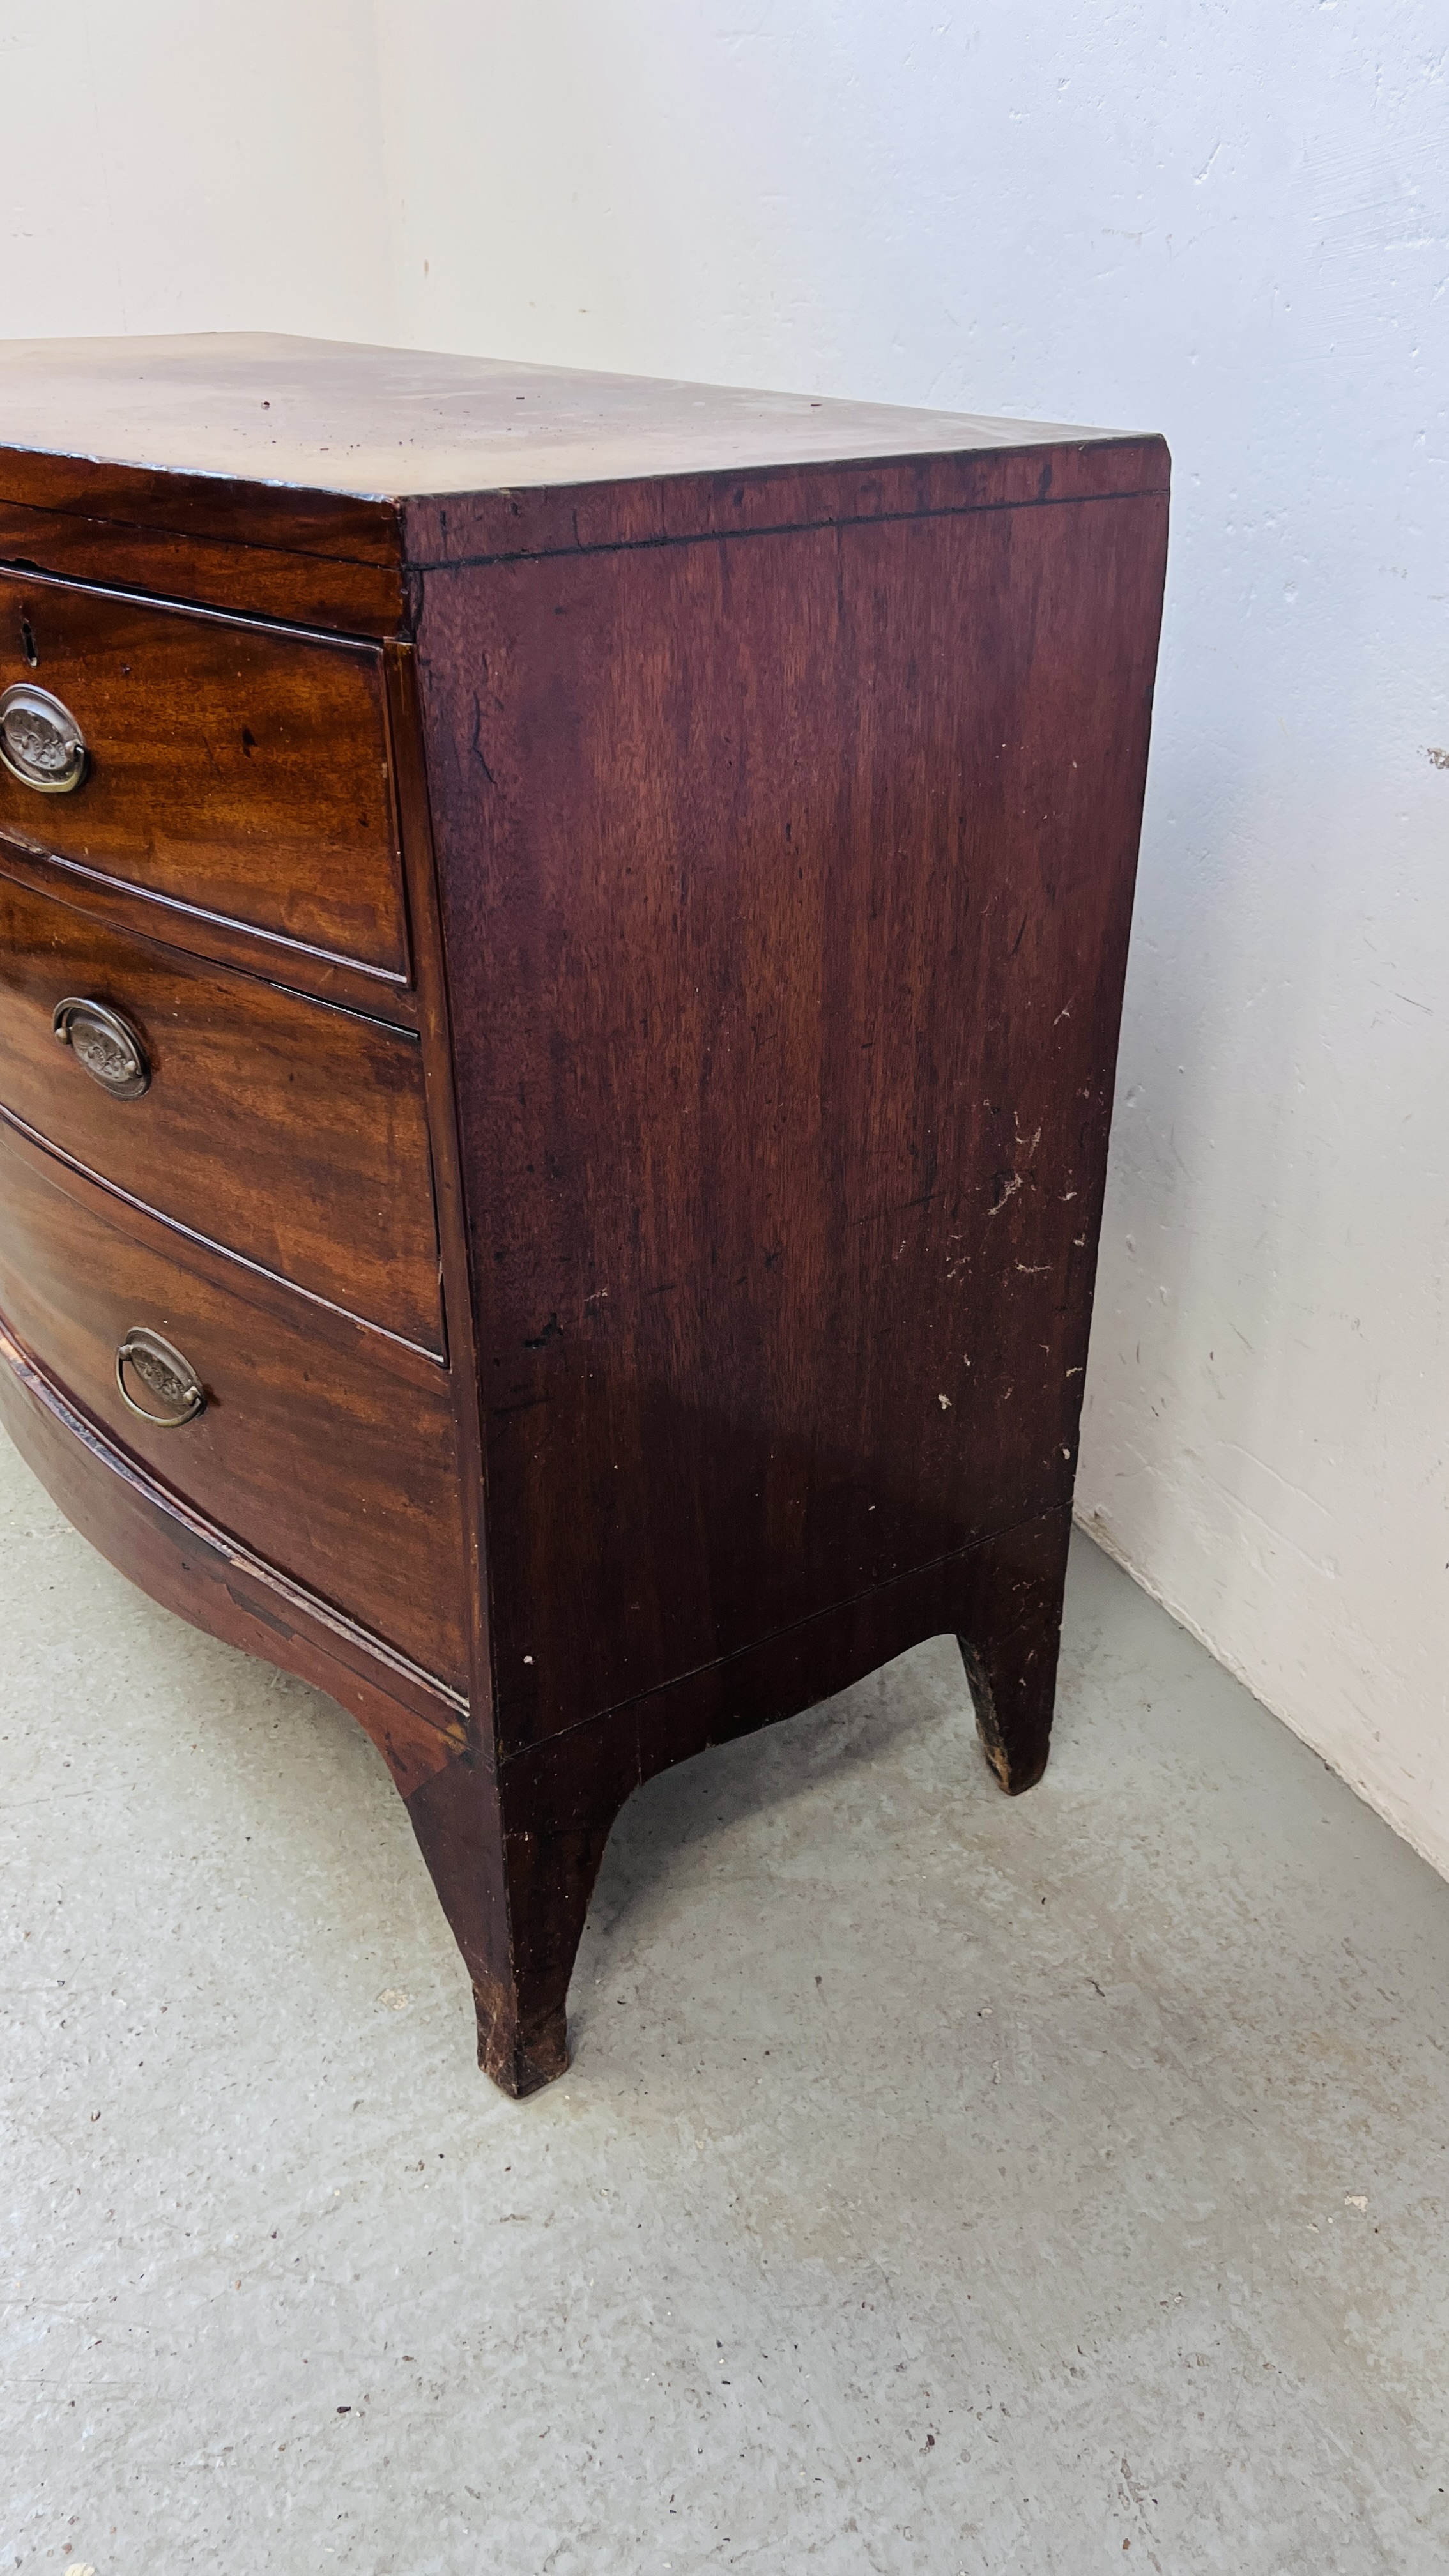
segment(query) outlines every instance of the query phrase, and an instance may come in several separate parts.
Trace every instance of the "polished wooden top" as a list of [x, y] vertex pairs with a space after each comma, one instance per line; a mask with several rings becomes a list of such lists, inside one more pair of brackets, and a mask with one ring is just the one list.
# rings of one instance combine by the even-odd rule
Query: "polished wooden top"
[[381, 499], [925, 455], [957, 455], [1109, 439], [1106, 431], [266, 334], [214, 334], [0, 342], [0, 478], [16, 451]]

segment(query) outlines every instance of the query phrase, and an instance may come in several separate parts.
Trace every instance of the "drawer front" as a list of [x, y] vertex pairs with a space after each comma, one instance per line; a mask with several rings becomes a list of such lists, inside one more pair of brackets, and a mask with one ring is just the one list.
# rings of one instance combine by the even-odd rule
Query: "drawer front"
[[[442, 1349], [439, 1265], [419, 1043], [404, 1033], [97, 924], [82, 910], [0, 877], [0, 1104], [92, 1172], [221, 1246], [426, 1349]], [[64, 1001], [89, 1002], [122, 1025], [107, 1044], [105, 1018], [71, 1017], [71, 1043], [57, 1043], [54, 1014]], [[137, 1096], [127, 1078], [126, 1035], [135, 1038], [146, 1086]]]
[[[378, 649], [313, 638], [6, 572], [0, 575], [0, 692], [41, 690], [67, 710], [84, 742], [83, 776], [68, 792], [49, 792], [0, 765], [0, 831], [141, 890], [306, 947], [358, 961], [394, 983], [407, 980], [405, 917], [389, 769], [382, 660]], [[7, 726], [0, 700], [0, 748]]]
[[[456, 1690], [466, 1689], [464, 1571], [456, 1445], [447, 1378], [431, 1362], [410, 1361], [406, 1375], [379, 1366], [365, 1345], [377, 1339], [242, 1273], [235, 1291], [176, 1261], [164, 1230], [133, 1214], [111, 1213], [103, 1196], [0, 1127], [0, 1311], [16, 1336], [94, 1419], [203, 1515]], [[157, 1336], [196, 1373], [205, 1408], [176, 1428], [161, 1428], [130, 1410], [117, 1383], [117, 1352], [137, 1332]], [[176, 1394], [144, 1360], [126, 1370], [131, 1392], [149, 1409], [178, 1409]]]

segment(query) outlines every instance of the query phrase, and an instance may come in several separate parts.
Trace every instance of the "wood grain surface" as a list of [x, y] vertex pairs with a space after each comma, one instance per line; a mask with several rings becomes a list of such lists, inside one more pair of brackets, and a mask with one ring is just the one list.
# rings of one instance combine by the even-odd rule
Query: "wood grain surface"
[[99, 517], [91, 496], [113, 488], [107, 467], [123, 466], [152, 484], [141, 517], [165, 510], [165, 524], [221, 533], [220, 513], [231, 510], [230, 533], [243, 542], [309, 545], [362, 560], [387, 559], [386, 498], [812, 464], [850, 458], [1096, 442], [1112, 433], [940, 411], [278, 335], [221, 334], [0, 342], [0, 494], [29, 501], [43, 478], [52, 503], [76, 487]]
[[[409, 617], [406, 579], [399, 561], [375, 564], [296, 550], [284, 544], [237, 542], [235, 537], [138, 524], [134, 514], [145, 500], [130, 487], [138, 480], [167, 487], [175, 478], [118, 477], [117, 489], [97, 490], [95, 478], [72, 471], [62, 505], [46, 507], [0, 499], [0, 564], [22, 571], [66, 578], [359, 637], [383, 638], [402, 631]], [[55, 480], [28, 475], [30, 487], [55, 492]], [[101, 515], [107, 507], [121, 514], [117, 519]]]
[[388, 978], [407, 980], [406, 927], [391, 796], [380, 655], [371, 647], [304, 637], [11, 572], [0, 574], [0, 688], [29, 680], [58, 696], [83, 729], [91, 773], [71, 795], [42, 795], [0, 770], [0, 838], [43, 849], [191, 906], [359, 961]]
[[[444, 1371], [310, 1304], [214, 1258], [208, 1276], [166, 1229], [135, 1215], [0, 1125], [0, 1310], [12, 1334], [110, 1437], [217, 1526], [402, 1651], [418, 1668], [452, 1689], [467, 1689], [466, 1622], [453, 1410]], [[153, 1428], [128, 1410], [115, 1383], [116, 1348], [136, 1325], [158, 1332], [184, 1354], [206, 1387], [206, 1411], [178, 1431]]]
[[223, 1640], [296, 1674], [347, 1706], [376, 1743], [404, 1797], [466, 1748], [466, 1729], [458, 1698], [439, 1689], [375, 1635], [287, 1579], [250, 1549], [208, 1522], [103, 1433], [38, 1361], [0, 1323], [0, 1423], [72, 1523], [122, 1572], [167, 1608]]
[[1047, 507], [430, 575], [419, 646], [440, 863], [478, 1320], [500, 1740], [506, 1755], [1070, 1499], [1145, 764], [1165, 533], [1165, 506], [1153, 500]]
[[1021, 425], [1021, 440], [800, 465], [680, 472], [651, 479], [575, 482], [414, 498], [400, 504], [404, 554], [414, 569], [646, 546], [685, 544], [708, 538], [760, 536], [813, 528], [847, 530], [861, 524], [1029, 506], [1070, 506], [1087, 499], [1167, 493], [1168, 459], [1161, 440], [1088, 437], [1067, 446], [1038, 444], [1032, 425]]
[[414, 988], [355, 964], [168, 899], [95, 870], [18, 843], [0, 832], [0, 872], [13, 882], [81, 909], [96, 923], [250, 975], [416, 1034], [419, 1026], [419, 996]]
[[[5, 876], [0, 850], [0, 1105], [95, 1175], [247, 1260], [437, 1354], [443, 1349], [439, 1261], [420, 1047], [416, 1038], [251, 978], [200, 965], [172, 947], [112, 931], [80, 906], [37, 893]], [[91, 998], [121, 1013], [140, 1038], [151, 1069], [151, 1087], [136, 1101], [113, 1100], [51, 1032], [55, 1005], [64, 997]]]
[[385, 654], [396, 791], [413, 933], [419, 1030], [431, 1139], [451, 1382], [457, 1436], [470, 1698], [470, 1748], [490, 1767], [495, 1761], [490, 1594], [486, 1570], [485, 1504], [472, 1287], [455, 1100], [451, 1005], [443, 949], [430, 792], [419, 710], [416, 659], [412, 646], [395, 640]]

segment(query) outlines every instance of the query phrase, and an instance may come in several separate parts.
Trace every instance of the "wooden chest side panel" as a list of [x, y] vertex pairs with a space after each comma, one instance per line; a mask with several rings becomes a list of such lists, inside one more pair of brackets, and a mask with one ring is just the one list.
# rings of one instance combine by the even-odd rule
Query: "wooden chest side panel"
[[419, 643], [454, 1018], [463, 1161], [477, 1296], [496, 1665], [505, 1744], [533, 1741], [1070, 1498], [1143, 786], [1165, 546], [1166, 499], [1150, 496], [452, 571], [427, 578]]

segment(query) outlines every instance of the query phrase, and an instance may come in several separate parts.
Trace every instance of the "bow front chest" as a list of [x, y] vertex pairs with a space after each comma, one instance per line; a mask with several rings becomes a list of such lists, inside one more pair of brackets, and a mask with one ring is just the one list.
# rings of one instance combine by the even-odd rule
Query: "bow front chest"
[[634, 1786], [706, 1745], [802, 1709], [937, 1631], [956, 1633], [988, 1758], [1013, 1792], [1045, 1764], [1163, 579], [1169, 467], [1160, 440], [265, 337], [10, 344], [0, 360], [0, 1406], [11, 1434], [79, 1528], [161, 1602], [344, 1701], [387, 1759], [474, 1983], [482, 2065], [515, 2094], [562, 2071], [569, 1975], [606, 1834]]

